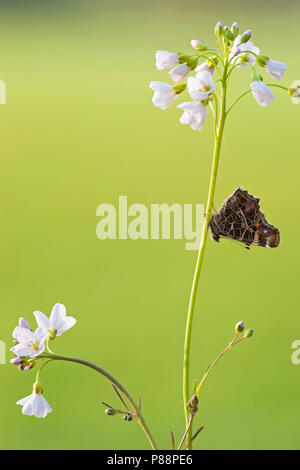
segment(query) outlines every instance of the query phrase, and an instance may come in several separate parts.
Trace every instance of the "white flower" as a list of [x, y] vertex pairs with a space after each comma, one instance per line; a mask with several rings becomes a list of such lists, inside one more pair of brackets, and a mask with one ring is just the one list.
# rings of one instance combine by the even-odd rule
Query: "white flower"
[[32, 358], [37, 356], [41, 354], [44, 350], [45, 346], [46, 335], [43, 328], [38, 328], [33, 332], [27, 328], [17, 326], [13, 332], [13, 338], [17, 340], [18, 344], [10, 349], [15, 355], [20, 357], [24, 357], [28, 356]]
[[198, 51], [203, 51], [207, 50], [207, 48], [206, 44], [202, 41], [194, 39], [192, 40], [191, 41], [191, 46]]
[[216, 86], [212, 79], [212, 73], [205, 71], [197, 73], [197, 77], [189, 77], [187, 83], [189, 93], [192, 99], [198, 101], [202, 101], [208, 98], [209, 95], [215, 90]]
[[47, 416], [47, 414], [53, 411], [49, 405], [47, 401], [43, 396], [42, 393], [38, 393], [34, 391], [32, 394], [16, 402], [16, 404], [23, 406], [22, 413], [29, 416], [33, 415], [39, 418], [43, 418]]
[[209, 72], [212, 74], [214, 73], [215, 69], [215, 67], [209, 67], [209, 63], [207, 61], [197, 66], [195, 70], [196, 72], [196, 78], [198, 78], [198, 73], [200, 73], [204, 71]]
[[[238, 35], [234, 41], [233, 44], [230, 55], [229, 54], [229, 59], [236, 57], [232, 61], [233, 64], [240, 64], [240, 66], [249, 67], [249, 65], [254, 65], [256, 61], [256, 56], [251, 53], [258, 55], [260, 52], [259, 48], [254, 45], [252, 41], [247, 41], [246, 43], [240, 44], [241, 39], [241, 35]], [[244, 52], [243, 58], [240, 57], [240, 54], [243, 54]]]
[[186, 64], [181, 64], [170, 71], [169, 74], [170, 74], [173, 81], [175, 82], [179, 82], [185, 78], [191, 70]]
[[181, 115], [180, 121], [182, 124], [186, 124], [190, 125], [193, 130], [200, 130], [205, 120], [206, 116], [206, 107], [200, 103], [194, 101], [190, 102], [184, 102], [176, 107], [184, 111], [182, 117]]
[[[299, 104], [300, 102], [300, 80], [297, 80], [293, 82], [290, 88], [291, 90], [291, 99], [294, 105], [295, 104]], [[290, 90], [289, 91], [290, 93]]]
[[194, 39], [192, 40], [191, 41], [191, 45], [194, 49], [198, 50], [198, 47], [202, 45], [201, 41]]
[[58, 303], [54, 305], [54, 306], [51, 312], [50, 318], [49, 318], [41, 312], [37, 311], [33, 312], [37, 322], [38, 326], [44, 331], [47, 336], [49, 333], [58, 336], [65, 332], [75, 325], [76, 319], [70, 316], [66, 316], [66, 307], [62, 304]]
[[154, 94], [152, 100], [154, 106], [158, 107], [163, 110], [167, 109], [175, 99], [177, 95], [175, 91], [171, 85], [163, 82], [156, 81], [152, 81], [150, 84], [150, 89], [154, 90]]
[[251, 85], [252, 93], [257, 102], [262, 106], [266, 106], [270, 105], [272, 100], [276, 98], [268, 86], [264, 84], [262, 80], [256, 80], [251, 83]]
[[158, 70], [163, 70], [172, 67], [178, 63], [179, 58], [178, 54], [173, 53], [168, 51], [157, 51], [155, 55], [156, 59], [156, 64], [155, 64]]
[[275, 79], [277, 80], [281, 80], [286, 70], [286, 64], [285, 64], [281, 62], [272, 60], [268, 60], [265, 65], [264, 67], [267, 72]]

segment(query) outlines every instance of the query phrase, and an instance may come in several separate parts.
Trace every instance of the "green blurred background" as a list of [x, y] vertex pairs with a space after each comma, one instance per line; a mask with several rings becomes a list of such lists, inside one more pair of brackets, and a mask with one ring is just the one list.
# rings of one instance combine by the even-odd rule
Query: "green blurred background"
[[[198, 38], [214, 44], [214, 23], [238, 21], [242, 30], [252, 28], [254, 41], [266, 55], [289, 64], [284, 83], [299, 79], [299, 2], [263, 2], [145, 1], [83, 1], [2, 2], [0, 19], [1, 69], [0, 77], [7, 85], [7, 104], [0, 106], [1, 134], [1, 288], [0, 339], [11, 348], [11, 333], [20, 315], [32, 322], [32, 312], [37, 309], [49, 314], [54, 303], [63, 302], [78, 321], [77, 326], [55, 342], [54, 351], [93, 360], [119, 378], [135, 397], [142, 394], [144, 415], [161, 448], [169, 448], [169, 429], [173, 428], [177, 443], [184, 430], [182, 395], [182, 361], [186, 311], [197, 253], [184, 250], [184, 241], [118, 240], [101, 241], [96, 238], [96, 207], [103, 202], [116, 204], [119, 195], [128, 195], [128, 203], [205, 203], [207, 194], [213, 141], [211, 116], [200, 133], [179, 124], [180, 113], [175, 106], [164, 112], [152, 106], [149, 80], [169, 81], [167, 72], [158, 72], [153, 65], [156, 49], [191, 51], [189, 39]], [[227, 121], [215, 202], [217, 207], [239, 184], [261, 198], [262, 209], [271, 223], [279, 227], [283, 243], [276, 251], [253, 247], [249, 252], [226, 240], [219, 244], [209, 240], [200, 285], [193, 332], [191, 379], [199, 379], [209, 363], [231, 339], [235, 322], [242, 320], [255, 330], [255, 336], [229, 353], [217, 366], [204, 387], [197, 423], [205, 426], [194, 447], [201, 449], [299, 449], [300, 367], [291, 363], [291, 342], [300, 337], [298, 302], [299, 164], [299, 107], [293, 106], [285, 93], [278, 89], [272, 106], [264, 110], [248, 95]], [[14, 402], [30, 393], [36, 370], [22, 373], [9, 364], [9, 351], [6, 365], [0, 365], [0, 448], [5, 449], [148, 449], [146, 438], [136, 424], [105, 416], [101, 400], [117, 404], [109, 384], [99, 375], [78, 365], [63, 363], [50, 364], [41, 375], [45, 395], [55, 411], [44, 420], [23, 416]], [[247, 88], [251, 77], [246, 69], [235, 74], [231, 86], [231, 99]]]

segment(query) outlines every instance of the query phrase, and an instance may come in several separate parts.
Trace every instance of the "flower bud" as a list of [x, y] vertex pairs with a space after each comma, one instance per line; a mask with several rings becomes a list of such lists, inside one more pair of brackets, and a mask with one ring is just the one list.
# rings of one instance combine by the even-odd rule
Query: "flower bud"
[[248, 42], [252, 35], [252, 31], [251, 30], [247, 30], [241, 37], [241, 44], [244, 43]]
[[115, 409], [111, 408], [109, 408], [105, 409], [105, 411], [106, 415], [111, 416], [115, 415], [117, 414]]
[[192, 41], [191, 39], [191, 45], [195, 50], [202, 51], [206, 51], [208, 47], [207, 46], [203, 41], [199, 40], [197, 40], [193, 39]]
[[198, 409], [197, 404], [198, 406], [198, 398], [195, 394], [188, 402], [187, 405], [188, 410], [191, 412], [192, 412], [196, 413]]
[[124, 415], [123, 418], [123, 420], [128, 421], [132, 421], [133, 417], [129, 414], [128, 415]]
[[11, 359], [10, 358], [10, 363], [14, 365], [18, 365], [18, 366], [22, 364], [23, 363], [23, 359], [20, 357], [15, 357]]
[[220, 21], [216, 24], [215, 29], [215, 33], [218, 38], [223, 34], [223, 23]]
[[238, 35], [239, 31], [239, 26], [237, 22], [234, 22], [232, 25], [231, 30], [232, 34], [233, 32], [234, 38]]
[[249, 338], [253, 336], [254, 332], [254, 329], [247, 329], [244, 334], [244, 338], [245, 337]]
[[241, 333], [244, 329], [244, 323], [245, 322], [241, 321], [239, 322], [235, 325], [235, 329], [236, 333]]
[[224, 35], [225, 39], [229, 41], [233, 41], [234, 39], [234, 35], [230, 29], [229, 28], [224, 31]]

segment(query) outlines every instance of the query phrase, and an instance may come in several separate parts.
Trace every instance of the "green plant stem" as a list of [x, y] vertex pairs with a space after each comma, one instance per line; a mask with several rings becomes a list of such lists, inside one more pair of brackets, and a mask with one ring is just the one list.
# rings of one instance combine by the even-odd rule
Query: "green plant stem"
[[286, 91], [288, 91], [288, 87], [283, 86], [278, 84], [270, 83], [266, 84], [266, 86], [272, 87], [276, 87], [282, 89]]
[[240, 95], [235, 101], [231, 104], [226, 113], [228, 115], [229, 113], [232, 109], [243, 97], [252, 92], [252, 90], [250, 89]]
[[228, 350], [235, 344], [237, 336], [237, 333], [236, 333], [233, 339], [229, 344], [217, 357], [209, 367], [201, 380], [197, 388], [196, 393], [196, 394], [198, 397], [199, 398], [202, 388], [206, 380], [208, 375], [215, 365]]
[[[187, 403], [190, 397], [189, 394], [189, 384], [191, 336], [196, 297], [199, 279], [203, 261], [208, 232], [209, 225], [213, 204], [218, 170], [218, 166], [222, 140], [224, 127], [226, 116], [226, 95], [227, 85], [226, 81], [228, 64], [228, 55], [225, 60], [222, 82], [221, 112], [218, 127], [217, 134], [215, 138], [215, 143], [208, 199], [204, 224], [202, 232], [196, 265], [192, 286], [190, 297], [186, 326], [184, 350], [183, 381], [183, 387], [184, 407], [187, 427], [189, 423], [189, 412], [187, 408]], [[188, 429], [187, 441], [191, 440], [192, 434], [192, 425]]]
[[133, 415], [137, 422], [143, 430], [147, 437], [151, 445], [152, 449], [159, 450], [156, 443], [149, 428], [148, 427], [139, 407], [135, 402], [132, 396], [120, 382], [108, 372], [100, 367], [88, 361], [78, 358], [60, 355], [51, 352], [48, 354], [43, 356], [43, 357], [54, 360], [58, 360], [71, 362], [80, 364], [88, 367], [96, 371], [101, 374], [105, 377], [119, 389], [124, 395], [127, 399], [131, 405], [134, 411]]

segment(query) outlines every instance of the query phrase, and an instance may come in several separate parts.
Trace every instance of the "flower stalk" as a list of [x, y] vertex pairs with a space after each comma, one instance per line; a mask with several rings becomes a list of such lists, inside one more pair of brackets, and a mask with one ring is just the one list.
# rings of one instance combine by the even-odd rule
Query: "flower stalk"
[[[206, 244], [208, 233], [209, 223], [212, 211], [218, 171], [218, 167], [224, 127], [226, 118], [226, 98], [227, 86], [226, 82], [228, 66], [228, 55], [225, 60], [222, 82], [221, 112], [216, 136], [210, 182], [206, 212], [204, 224], [202, 232], [198, 254], [191, 291], [187, 318], [186, 327], [184, 350], [183, 383], [184, 409], [185, 409], [186, 425], [188, 426], [190, 419], [187, 403], [189, 398], [190, 360], [191, 338], [193, 319], [197, 292], [200, 275], [203, 262]], [[192, 437], [192, 423], [191, 423], [188, 430], [187, 437], [188, 441], [190, 441]]]
[[89, 361], [83, 359], [61, 355], [55, 354], [51, 352], [44, 356], [50, 359], [71, 362], [83, 365], [92, 369], [104, 376], [106, 378], [116, 387], [122, 392], [129, 402], [133, 409], [132, 414], [136, 421], [142, 429], [146, 435], [151, 446], [153, 450], [158, 450], [157, 444], [143, 416], [139, 407], [136, 403], [132, 396], [124, 386], [113, 376], [108, 372], [99, 366]]

